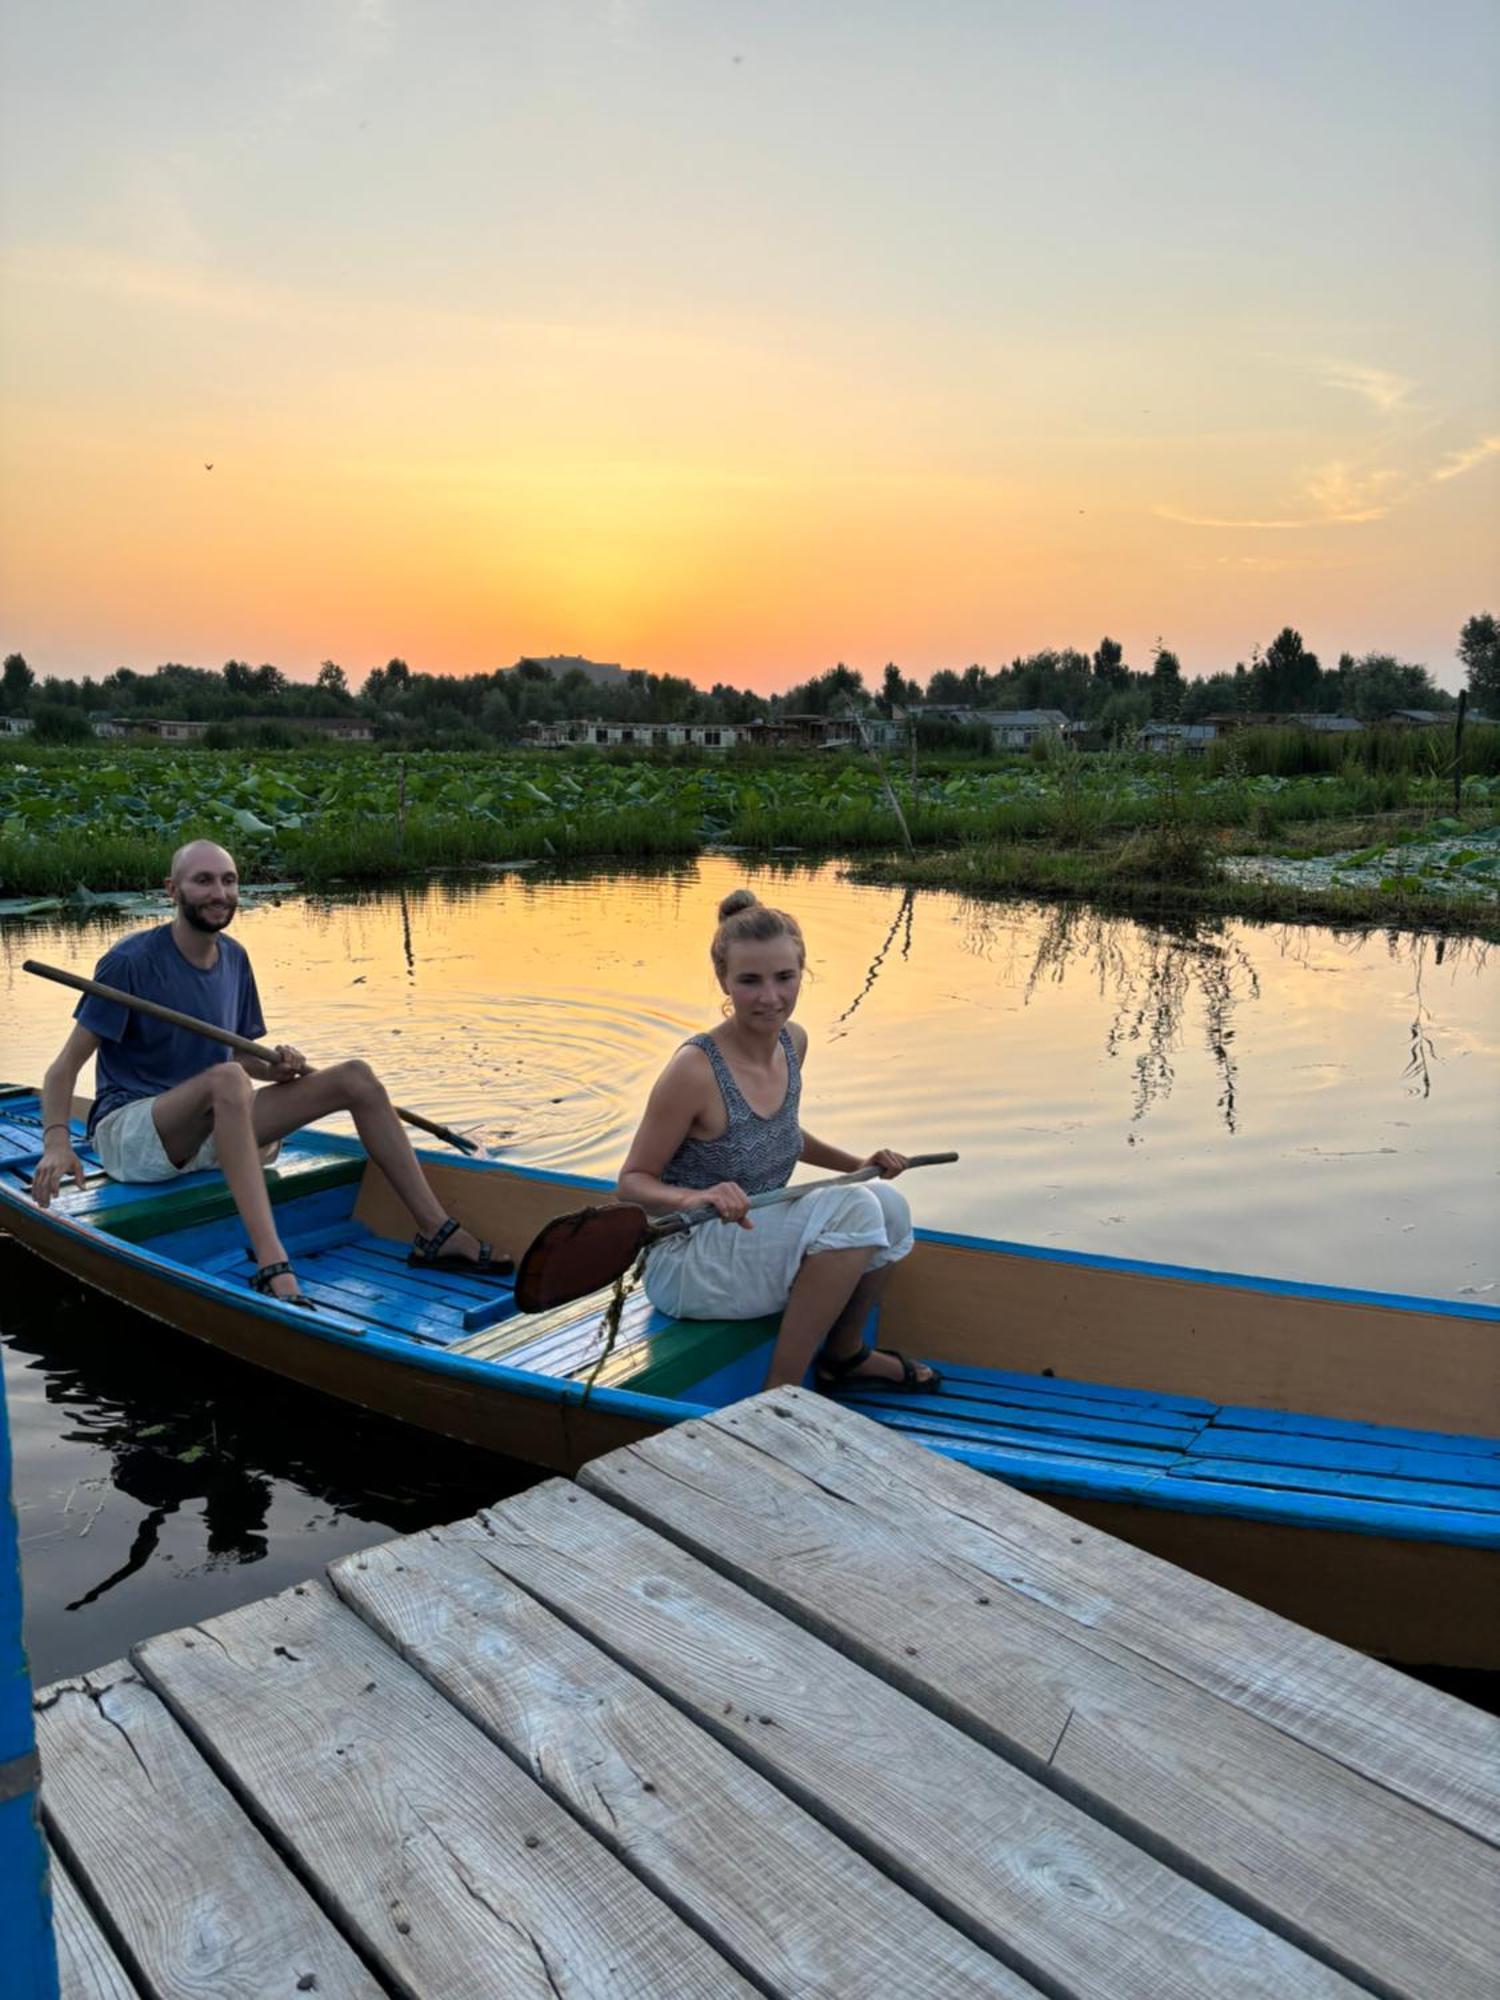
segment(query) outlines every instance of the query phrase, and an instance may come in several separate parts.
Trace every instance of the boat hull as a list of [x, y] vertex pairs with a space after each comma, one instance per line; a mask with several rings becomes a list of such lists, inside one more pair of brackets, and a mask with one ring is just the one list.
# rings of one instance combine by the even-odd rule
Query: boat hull
[[[1487, 1452], [1500, 1462], [1500, 1313], [1443, 1301], [1398, 1299], [1077, 1256], [927, 1233], [895, 1275], [881, 1311], [880, 1338], [938, 1360], [954, 1399], [945, 1420], [925, 1416], [945, 1399], [864, 1397], [865, 1413], [921, 1433], [921, 1442], [1038, 1493], [1062, 1510], [1347, 1644], [1405, 1663], [1500, 1670], [1500, 1500], [1484, 1487]], [[738, 1374], [645, 1394], [596, 1386], [579, 1361], [598, 1334], [598, 1306], [580, 1320], [579, 1344], [563, 1363], [530, 1361], [507, 1349], [510, 1322], [437, 1351], [336, 1310], [309, 1316], [258, 1300], [239, 1279], [227, 1285], [199, 1255], [204, 1227], [234, 1233], [226, 1220], [137, 1243], [114, 1217], [36, 1210], [15, 1178], [0, 1188], [0, 1218], [19, 1241], [72, 1277], [182, 1333], [296, 1384], [443, 1436], [560, 1474], [760, 1386], [765, 1350], [741, 1352]], [[424, 1154], [423, 1165], [450, 1213], [517, 1253], [546, 1221], [607, 1193], [575, 1178]], [[1238, 1484], [1223, 1455], [1280, 1423], [1255, 1413], [1291, 1413], [1316, 1448], [1340, 1425], [1403, 1426], [1370, 1444], [1351, 1432], [1347, 1473], [1287, 1452], [1286, 1490], [1259, 1494]], [[391, 1296], [413, 1283], [396, 1247], [411, 1225], [389, 1185], [350, 1140], [328, 1140], [345, 1220], [384, 1249]], [[1405, 1453], [1433, 1467], [1427, 1510], [1407, 1504]], [[1066, 1438], [1056, 1434], [1069, 1407], [1082, 1412]]]

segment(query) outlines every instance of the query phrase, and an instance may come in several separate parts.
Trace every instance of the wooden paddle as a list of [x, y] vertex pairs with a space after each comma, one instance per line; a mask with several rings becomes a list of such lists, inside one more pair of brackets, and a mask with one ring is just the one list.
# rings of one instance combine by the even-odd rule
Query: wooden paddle
[[[558, 1217], [544, 1226], [520, 1260], [513, 1294], [520, 1312], [531, 1313], [562, 1305], [599, 1289], [629, 1271], [640, 1254], [657, 1242], [718, 1217], [712, 1206], [686, 1210], [653, 1220], [636, 1204], [620, 1203], [588, 1208]], [[796, 1199], [820, 1189], [858, 1184], [880, 1177], [878, 1167], [866, 1166], [851, 1172], [759, 1193], [748, 1199], [751, 1211]], [[957, 1152], [912, 1156], [908, 1168], [957, 1162]]]
[[[74, 989], [135, 1010], [223, 1044], [244, 1055], [274, 1066], [278, 1059], [276, 1050], [177, 1010], [68, 971], [29, 959], [22, 961], [24, 971]], [[407, 1124], [432, 1135], [468, 1154], [488, 1157], [484, 1147], [472, 1138], [409, 1109], [394, 1106], [398, 1116]]]

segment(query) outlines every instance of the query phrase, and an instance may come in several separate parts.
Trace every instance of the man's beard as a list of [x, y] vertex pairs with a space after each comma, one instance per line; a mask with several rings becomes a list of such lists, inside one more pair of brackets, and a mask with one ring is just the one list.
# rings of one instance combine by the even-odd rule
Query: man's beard
[[211, 916], [206, 915], [201, 907], [184, 899], [178, 904], [181, 914], [190, 927], [201, 933], [215, 934], [227, 927], [234, 917], [236, 905], [231, 904], [226, 907], [224, 914]]

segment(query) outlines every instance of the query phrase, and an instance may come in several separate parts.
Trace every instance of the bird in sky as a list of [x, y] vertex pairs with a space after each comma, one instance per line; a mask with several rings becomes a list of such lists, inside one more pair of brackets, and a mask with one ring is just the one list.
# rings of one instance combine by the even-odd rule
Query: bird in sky
[[205, 470], [212, 471], [214, 467], [212, 462], [205, 462], [204, 467]]

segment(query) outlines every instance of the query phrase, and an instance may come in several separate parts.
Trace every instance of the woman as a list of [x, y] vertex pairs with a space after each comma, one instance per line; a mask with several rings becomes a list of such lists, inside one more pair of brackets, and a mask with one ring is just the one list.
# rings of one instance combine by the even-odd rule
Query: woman
[[[801, 1069], [807, 1050], [807, 1031], [791, 1022], [803, 976], [806, 952], [796, 920], [740, 889], [723, 900], [710, 955], [727, 1003], [724, 1023], [681, 1046], [657, 1080], [618, 1182], [618, 1195], [656, 1215], [711, 1206], [719, 1219], [663, 1240], [650, 1252], [644, 1283], [651, 1303], [674, 1317], [747, 1319], [783, 1313], [766, 1387], [802, 1382], [816, 1354], [823, 1386], [858, 1378], [931, 1391], [941, 1383], [936, 1371], [890, 1350], [870, 1350], [861, 1333], [894, 1264], [913, 1248], [909, 1209], [903, 1196], [888, 1184], [908, 1163], [903, 1155], [883, 1149], [863, 1160], [804, 1131], [799, 1120]], [[749, 1195], [786, 1185], [798, 1161], [843, 1172], [873, 1164], [883, 1178], [870, 1184], [821, 1190], [749, 1215]]]

